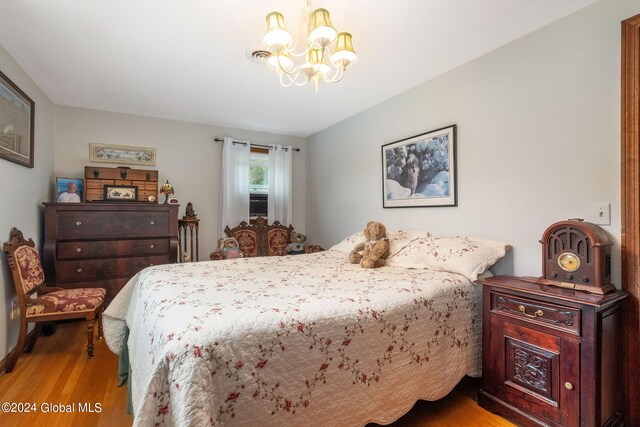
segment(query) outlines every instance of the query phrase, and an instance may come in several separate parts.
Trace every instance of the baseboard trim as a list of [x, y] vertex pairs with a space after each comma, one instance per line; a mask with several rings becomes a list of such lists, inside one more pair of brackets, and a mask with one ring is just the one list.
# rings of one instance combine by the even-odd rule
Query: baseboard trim
[[[5, 356], [1, 361], [0, 359], [0, 377], [5, 374], [6, 364], [8, 356], [12, 353], [15, 348], [14, 346]], [[32, 329], [31, 331], [27, 333], [26, 340], [25, 342], [28, 343], [31, 339], [34, 333], [35, 329]]]

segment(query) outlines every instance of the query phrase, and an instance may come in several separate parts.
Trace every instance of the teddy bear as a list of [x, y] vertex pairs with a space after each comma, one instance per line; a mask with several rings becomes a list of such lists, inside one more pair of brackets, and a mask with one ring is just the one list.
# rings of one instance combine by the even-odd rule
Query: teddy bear
[[291, 231], [290, 236], [290, 243], [286, 246], [285, 250], [288, 254], [292, 255], [303, 254], [305, 253], [305, 246], [306, 236], [302, 234], [295, 231]]
[[359, 244], [352, 250], [349, 256], [349, 261], [353, 264], [359, 263], [364, 268], [373, 268], [380, 267], [385, 265], [389, 250], [389, 242], [386, 236], [386, 228], [382, 223], [374, 221], [368, 222], [364, 231], [364, 236], [368, 241]]
[[239, 244], [236, 238], [220, 238], [218, 241], [218, 250], [223, 260], [224, 259], [232, 259], [241, 258], [244, 256], [243, 252], [239, 249]]

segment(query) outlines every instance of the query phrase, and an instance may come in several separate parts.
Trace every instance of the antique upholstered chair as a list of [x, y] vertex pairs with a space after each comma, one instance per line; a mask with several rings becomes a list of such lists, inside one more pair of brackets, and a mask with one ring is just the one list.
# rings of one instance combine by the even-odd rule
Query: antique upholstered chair
[[[98, 326], [99, 338], [102, 338], [102, 318], [103, 304], [106, 292], [104, 288], [88, 288], [66, 289], [55, 287], [49, 287], [44, 284], [44, 273], [40, 260], [39, 254], [32, 239], [25, 240], [21, 231], [14, 227], [11, 231], [9, 242], [3, 243], [3, 248], [16, 290], [20, 312], [20, 330], [17, 345], [8, 358], [6, 364], [6, 372], [12, 371], [20, 354], [24, 351], [28, 353], [32, 350], [40, 330], [40, 323], [56, 320], [83, 318], [87, 320], [87, 351], [89, 358], [93, 357], [93, 340], [95, 321], [98, 320]], [[28, 344], [26, 342], [28, 322], [37, 324]]]
[[262, 248], [263, 250], [263, 255], [268, 256], [280, 256], [287, 255], [286, 248], [290, 241], [291, 232], [295, 229], [291, 224], [287, 227], [276, 221], [271, 225], [264, 224], [264, 231], [262, 234], [263, 239], [264, 239]]
[[245, 257], [253, 257], [260, 256], [260, 240], [261, 227], [257, 224], [248, 224], [244, 221], [232, 229], [227, 226], [224, 231], [228, 237], [234, 237], [238, 241], [239, 247]]
[[[234, 237], [238, 240], [239, 246], [245, 257], [254, 257], [274, 255], [286, 255], [285, 249], [289, 242], [289, 234], [294, 226], [284, 227], [276, 220], [272, 226], [268, 225], [267, 220], [263, 217], [258, 217], [251, 225], [243, 221], [236, 227], [232, 228], [226, 227], [224, 231], [228, 237]], [[219, 260], [223, 258], [218, 251], [214, 251], [210, 255], [211, 260]]]
[[[260, 233], [262, 232], [262, 228], [256, 224], [247, 224], [244, 220], [237, 226], [232, 229], [226, 226], [224, 231], [228, 238], [234, 237], [238, 242], [239, 248], [242, 252], [244, 257], [255, 257], [260, 256], [259, 247], [261, 238], [260, 237]], [[221, 260], [224, 258], [218, 249], [210, 254], [210, 260]]]

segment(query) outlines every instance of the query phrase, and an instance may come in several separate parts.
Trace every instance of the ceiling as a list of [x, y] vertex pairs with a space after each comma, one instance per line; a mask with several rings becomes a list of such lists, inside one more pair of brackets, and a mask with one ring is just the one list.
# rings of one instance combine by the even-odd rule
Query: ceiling
[[264, 15], [273, 10], [283, 12], [288, 29], [295, 34], [305, 0], [1, 0], [0, 5], [0, 42], [54, 103], [73, 106], [301, 136], [308, 136], [590, 4], [596, 0], [315, 0], [312, 6], [328, 8], [337, 31], [350, 31], [359, 58], [339, 84], [321, 84], [318, 94], [310, 86], [281, 88], [275, 73], [247, 59], [244, 50], [260, 46], [265, 27]]

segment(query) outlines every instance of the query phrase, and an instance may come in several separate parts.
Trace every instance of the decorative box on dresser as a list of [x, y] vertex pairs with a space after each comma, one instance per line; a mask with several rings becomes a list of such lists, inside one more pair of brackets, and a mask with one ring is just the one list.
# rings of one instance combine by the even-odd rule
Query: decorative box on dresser
[[48, 285], [66, 288], [93, 287], [104, 287], [107, 292], [105, 304], [109, 303], [132, 276], [144, 268], [154, 265], [177, 262], [178, 234], [178, 205], [127, 203], [45, 203], [45, 228], [44, 261]]
[[622, 414], [623, 403], [621, 386], [622, 338], [620, 323], [622, 319], [622, 303], [627, 294], [620, 290], [600, 295], [535, 284], [535, 278], [522, 278], [507, 276], [497, 276], [477, 281], [483, 285], [483, 385], [478, 397], [479, 405], [522, 425], [541, 426], [613, 426], [624, 425]]

